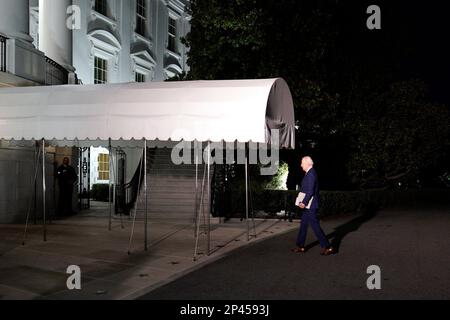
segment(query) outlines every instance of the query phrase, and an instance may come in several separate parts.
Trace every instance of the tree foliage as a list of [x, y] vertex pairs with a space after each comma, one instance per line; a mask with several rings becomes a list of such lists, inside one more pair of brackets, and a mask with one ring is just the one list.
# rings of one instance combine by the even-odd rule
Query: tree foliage
[[382, 186], [396, 184], [400, 182], [408, 183], [417, 181], [420, 173], [439, 164], [448, 145], [449, 131], [449, 113], [445, 106], [432, 104], [425, 99], [426, 95], [425, 86], [422, 81], [414, 80], [393, 83], [388, 90], [369, 102], [364, 113], [359, 113], [358, 120], [354, 121], [351, 130], [358, 132], [351, 141], [352, 148], [348, 165], [349, 175], [362, 185], [372, 186]]
[[190, 69], [186, 79], [233, 79], [283, 77], [289, 85], [294, 99], [296, 121], [298, 126], [297, 137], [299, 153], [294, 154], [295, 161], [286, 160], [292, 170], [298, 163], [300, 155], [308, 153], [315, 157], [324, 187], [334, 188], [387, 186], [420, 176], [426, 167], [434, 166], [443, 171], [446, 165], [444, 155], [448, 153], [450, 136], [448, 107], [430, 102], [425, 82], [418, 80], [403, 63], [414, 50], [402, 26], [377, 33], [368, 33], [363, 20], [354, 18], [359, 15], [351, 15], [352, 10], [365, 11], [362, 5], [356, 9], [348, 4], [337, 1], [262, 0], [191, 0], [191, 31], [183, 41], [189, 47], [188, 62]]

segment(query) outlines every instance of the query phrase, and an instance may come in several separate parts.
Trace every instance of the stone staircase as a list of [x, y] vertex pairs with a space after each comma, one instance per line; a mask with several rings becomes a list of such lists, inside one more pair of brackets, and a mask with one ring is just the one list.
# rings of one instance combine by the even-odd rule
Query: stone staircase
[[[147, 154], [147, 204], [149, 219], [166, 219], [172, 222], [189, 223], [194, 223], [195, 219], [195, 207], [196, 203], [195, 194], [196, 189], [195, 184], [195, 164], [190, 164], [175, 165], [171, 160], [171, 155], [172, 149], [166, 148], [149, 148]], [[137, 213], [138, 217], [144, 214], [145, 197], [144, 184], [142, 184], [141, 191], [138, 197], [137, 202], [138, 208]], [[200, 202], [202, 180], [207, 164], [199, 164], [198, 169], [198, 202]], [[205, 213], [209, 213], [209, 196], [207, 190], [206, 177], [205, 175], [204, 198]], [[210, 172], [210, 179], [212, 179], [213, 169], [211, 165]]]

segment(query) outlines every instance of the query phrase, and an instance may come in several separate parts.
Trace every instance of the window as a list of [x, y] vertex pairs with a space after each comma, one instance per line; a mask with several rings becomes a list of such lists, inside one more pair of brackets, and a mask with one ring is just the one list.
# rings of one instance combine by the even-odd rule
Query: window
[[94, 70], [94, 84], [103, 84], [107, 82], [107, 60], [97, 57], [95, 57]]
[[108, 154], [104, 154], [100, 153], [98, 157], [98, 179], [101, 180], [109, 180], [109, 156]]
[[136, 0], [136, 33], [141, 34], [139, 35], [145, 36], [146, 26], [147, 22], [146, 13], [146, 0]]
[[0, 71], [5, 72], [6, 70], [6, 40], [8, 40], [0, 35]]
[[168, 25], [168, 49], [173, 52], [176, 52], [176, 20], [170, 17], [169, 16]]
[[95, 5], [94, 10], [101, 14], [105, 16], [107, 16], [107, 0], [95, 0]]
[[144, 74], [137, 72], [136, 71], [135, 77], [135, 81], [138, 82], [144, 82], [146, 81], [145, 76]]

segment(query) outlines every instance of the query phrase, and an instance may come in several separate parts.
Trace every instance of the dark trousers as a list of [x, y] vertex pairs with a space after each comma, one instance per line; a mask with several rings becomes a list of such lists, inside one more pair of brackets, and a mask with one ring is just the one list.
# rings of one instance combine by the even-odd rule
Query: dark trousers
[[59, 192], [59, 212], [62, 216], [63, 215], [73, 214], [72, 205], [73, 185], [60, 185]]
[[323, 248], [329, 247], [329, 243], [322, 229], [321, 229], [319, 221], [317, 217], [317, 211], [315, 208], [314, 210], [304, 209], [302, 214], [301, 223], [299, 231], [297, 238], [297, 246], [304, 247], [309, 225], [312, 228], [316, 236], [320, 243], [320, 246]]

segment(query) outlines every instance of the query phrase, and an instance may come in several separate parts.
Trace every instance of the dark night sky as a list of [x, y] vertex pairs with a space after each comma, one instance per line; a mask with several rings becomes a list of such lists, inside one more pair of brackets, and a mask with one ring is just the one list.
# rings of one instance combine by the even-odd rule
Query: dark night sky
[[[428, 24], [423, 28], [419, 28], [417, 40], [421, 46], [419, 56], [423, 62], [419, 64], [422, 72], [426, 79], [429, 80], [436, 96], [439, 97], [450, 106], [450, 55], [449, 44], [450, 39], [449, 32], [448, 10], [444, 8], [440, 9], [438, 7], [431, 11], [431, 7], [425, 10], [426, 18], [424, 22]], [[421, 15], [419, 13], [419, 20]]]
[[371, 3], [380, 6], [382, 14], [382, 31], [370, 31], [366, 29], [363, 31], [369, 41], [379, 37], [389, 38], [391, 43], [397, 43], [400, 48], [408, 48], [407, 58], [399, 62], [405, 74], [425, 80], [429, 87], [432, 98], [438, 102], [445, 103], [450, 107], [450, 31], [449, 12], [447, 1], [400, 1], [396, 0], [386, 1], [363, 1], [353, 2], [352, 7], [345, 15], [353, 15], [358, 18], [349, 17], [349, 26], [356, 27], [354, 24], [365, 26], [365, 21], [368, 16], [354, 15], [355, 11], [364, 12]]
[[448, 11], [445, 5], [445, 1], [439, 1], [440, 5], [430, 3], [421, 5], [417, 3], [411, 2], [411, 8], [404, 11], [404, 16], [402, 20], [406, 23], [411, 19], [411, 29], [408, 30], [417, 50], [417, 55], [410, 60], [411, 68], [415, 68], [420, 75], [429, 83], [433, 96], [437, 99], [450, 105], [450, 92], [449, 88], [450, 82], [450, 56], [449, 43], [450, 39], [449, 30]]

